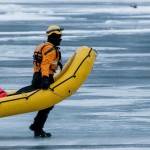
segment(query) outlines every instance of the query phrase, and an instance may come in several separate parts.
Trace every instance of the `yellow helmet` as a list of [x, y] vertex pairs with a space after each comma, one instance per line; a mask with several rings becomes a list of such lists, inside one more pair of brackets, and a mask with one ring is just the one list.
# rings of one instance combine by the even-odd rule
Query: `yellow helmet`
[[46, 35], [49, 36], [53, 33], [58, 34], [62, 34], [62, 32], [63, 28], [58, 27], [60, 26], [54, 25], [50, 25], [52, 26], [49, 26], [46, 32]]

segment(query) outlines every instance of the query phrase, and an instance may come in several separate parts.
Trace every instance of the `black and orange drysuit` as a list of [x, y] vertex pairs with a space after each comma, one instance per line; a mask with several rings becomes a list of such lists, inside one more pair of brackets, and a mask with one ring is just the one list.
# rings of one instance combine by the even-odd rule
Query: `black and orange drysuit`
[[42, 44], [38, 45], [35, 51], [33, 56], [34, 58], [34, 73], [33, 77], [32, 84], [35, 88], [40, 88], [42, 80], [42, 77], [47, 76], [45, 77], [49, 77], [50, 81], [50, 83], [51, 83], [55, 82], [50, 80], [53, 80], [53, 76], [58, 67], [59, 64], [60, 68], [62, 66], [60, 62], [61, 58], [61, 54], [58, 47], [55, 47], [52, 43], [48, 42], [44, 42], [46, 43], [40, 43]]
[[[47, 76], [45, 77], [49, 77], [49, 81], [51, 85], [54, 81], [53, 76], [58, 67], [58, 64], [61, 68], [62, 66], [60, 62], [61, 58], [61, 54], [58, 47], [55, 47], [52, 43], [48, 42], [46, 42], [37, 46], [36, 50], [35, 51], [33, 56], [34, 62], [34, 73], [32, 83], [32, 85], [35, 89], [40, 88], [42, 81], [42, 77]], [[50, 111], [52, 110], [54, 106], [53, 106], [46, 109], [42, 110], [39, 111], [37, 115], [34, 119], [34, 123], [29, 127], [31, 128], [35, 131], [38, 130], [36, 131], [42, 130], [43, 127]]]
[[[15, 93], [19, 94], [25, 92], [30, 92], [36, 89], [41, 89], [45, 90], [49, 88], [50, 84], [52, 84], [54, 81], [54, 77], [53, 79], [54, 74], [58, 67], [59, 65], [62, 70], [62, 65], [60, 62], [61, 58], [61, 54], [58, 47], [56, 46], [59, 46], [61, 42], [62, 30], [59, 26], [55, 25], [53, 25], [49, 27], [46, 32], [47, 38], [47, 42], [46, 42], [39, 44], [34, 52], [33, 58], [34, 62], [34, 72], [32, 81], [32, 85], [22, 88]], [[46, 121], [49, 113], [53, 108], [54, 106], [47, 108], [39, 111], [34, 119], [34, 121], [29, 128], [33, 131], [34, 131], [34, 136], [37, 137], [50, 137], [51, 134], [43, 131], [43, 128]]]

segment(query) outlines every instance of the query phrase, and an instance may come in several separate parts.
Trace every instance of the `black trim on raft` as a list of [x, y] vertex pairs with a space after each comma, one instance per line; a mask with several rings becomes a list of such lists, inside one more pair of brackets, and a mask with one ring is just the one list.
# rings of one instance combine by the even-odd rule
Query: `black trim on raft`
[[54, 89], [63, 83], [67, 81], [72, 78], [75, 78], [76, 76], [76, 74], [79, 69], [85, 60], [89, 57], [90, 57], [90, 54], [93, 49], [91, 48], [87, 56], [85, 57], [77, 68], [75, 72], [74, 72], [72, 76], [71, 76], [65, 80], [61, 82], [52, 88], [51, 89], [53, 92], [54, 90]]
[[[48, 88], [53, 91], [54, 91], [55, 88], [67, 81], [72, 78], [75, 78], [76, 76], [76, 74], [79, 69], [85, 60], [89, 57], [90, 57], [90, 54], [93, 49], [95, 53], [97, 54], [97, 53], [94, 49], [91, 48], [88, 54], [82, 61], [75, 71], [72, 76], [69, 77], [65, 80], [61, 82], [52, 88]], [[24, 99], [28, 100], [29, 98], [30, 97], [40, 91], [42, 89], [39, 89], [37, 90], [33, 93], [31, 95], [20, 98], [13, 99], [5, 101], [0, 102], [0, 104], [4, 103], [18, 100], [26, 98]]]
[[[20, 98], [13, 99], [5, 101], [0, 102], [0, 104], [12, 101], [21, 100], [19, 99], [24, 99], [24, 97], [27, 101], [28, 99], [28, 98], [41, 90], [42, 89], [39, 89], [37, 90], [33, 93], [31, 95]], [[22, 94], [23, 94], [23, 93], [22, 92]]]

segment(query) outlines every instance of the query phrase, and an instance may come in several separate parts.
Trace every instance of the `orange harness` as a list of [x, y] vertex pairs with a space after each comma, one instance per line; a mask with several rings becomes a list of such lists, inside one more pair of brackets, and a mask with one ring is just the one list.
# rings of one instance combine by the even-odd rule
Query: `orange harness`
[[[61, 69], [62, 71], [62, 66], [63, 68], [61, 61], [60, 63], [61, 59], [61, 52], [59, 51], [59, 47], [52, 47], [43, 53], [42, 51], [44, 48], [44, 47], [49, 45], [50, 44], [43, 43], [39, 45], [35, 51], [33, 57], [34, 68], [35, 72], [40, 72], [41, 70], [41, 65], [43, 58], [43, 54], [44, 56], [44, 57], [49, 53], [53, 51], [54, 49], [56, 54], [55, 58], [59, 58], [56, 60], [58, 60], [57, 64], [54, 65], [58, 65]], [[49, 67], [49, 68], [52, 72], [53, 71], [54, 74], [55, 72], [55, 68], [54, 70], [51, 64]]]

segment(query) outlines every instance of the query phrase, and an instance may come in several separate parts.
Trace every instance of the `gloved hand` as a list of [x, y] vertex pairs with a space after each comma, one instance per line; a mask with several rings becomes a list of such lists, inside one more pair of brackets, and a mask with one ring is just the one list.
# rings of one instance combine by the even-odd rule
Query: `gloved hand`
[[44, 90], [48, 89], [50, 85], [49, 78], [47, 76], [43, 76], [42, 79], [41, 88]]

